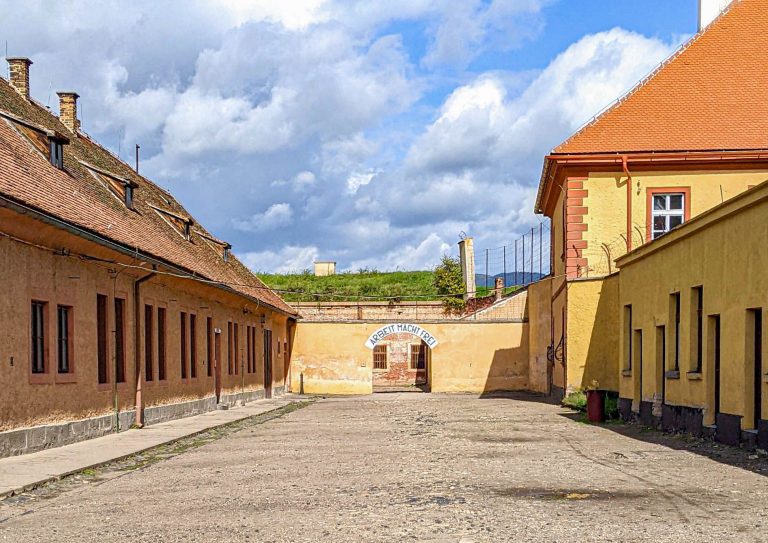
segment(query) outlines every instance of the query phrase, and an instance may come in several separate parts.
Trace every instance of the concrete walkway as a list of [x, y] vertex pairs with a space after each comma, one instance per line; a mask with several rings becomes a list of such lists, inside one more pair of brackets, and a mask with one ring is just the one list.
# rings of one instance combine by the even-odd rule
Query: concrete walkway
[[295, 397], [284, 397], [279, 399], [261, 400], [249, 403], [242, 407], [213, 411], [199, 415], [175, 420], [88, 440], [73, 444], [29, 454], [0, 459], [0, 499], [83, 470], [110, 462], [220, 426], [276, 410], [300, 400]]

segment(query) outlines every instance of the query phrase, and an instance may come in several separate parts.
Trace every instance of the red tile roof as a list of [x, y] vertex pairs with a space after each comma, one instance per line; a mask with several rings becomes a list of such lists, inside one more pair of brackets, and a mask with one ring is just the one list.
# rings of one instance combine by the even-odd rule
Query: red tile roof
[[[225, 262], [222, 256], [223, 247], [217, 247], [217, 239], [195, 221], [188, 241], [151, 206], [157, 207], [183, 217], [192, 217], [172, 195], [138, 174], [129, 166], [83, 133], [76, 137], [50, 112], [34, 101], [27, 101], [0, 77], [0, 110], [38, 126], [69, 136], [70, 143], [64, 146], [65, 171], [57, 169], [42, 155], [18, 129], [18, 123], [0, 116], [0, 194], [71, 224], [207, 279], [223, 283], [237, 292], [292, 315], [297, 313], [233, 256]], [[82, 161], [135, 184], [134, 209], [128, 209], [105, 184], [101, 184]]]
[[744, 150], [768, 149], [768, 64], [765, 57], [768, 50], [768, 0], [735, 0], [730, 8], [703, 32], [697, 35], [654, 73], [618, 102], [555, 149], [552, 154], [608, 153], [617, 152]]

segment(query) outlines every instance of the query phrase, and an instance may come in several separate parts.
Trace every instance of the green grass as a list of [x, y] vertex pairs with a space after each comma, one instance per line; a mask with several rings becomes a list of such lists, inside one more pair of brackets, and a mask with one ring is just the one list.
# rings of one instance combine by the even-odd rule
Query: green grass
[[396, 297], [406, 300], [411, 299], [426, 300], [430, 299], [439, 300], [433, 281], [433, 271], [401, 271], [388, 273], [378, 272], [374, 270], [362, 270], [355, 273], [347, 272], [325, 277], [316, 277], [309, 271], [299, 274], [270, 274], [258, 273], [259, 278], [267, 285], [279, 291], [296, 291], [304, 293], [281, 293], [282, 297], [288, 302], [337, 301], [353, 301], [359, 298], [367, 300], [385, 300], [391, 297]]
[[586, 411], [586, 394], [582, 391], [577, 391], [571, 393], [562, 400], [562, 405], [578, 411], [582, 412]]

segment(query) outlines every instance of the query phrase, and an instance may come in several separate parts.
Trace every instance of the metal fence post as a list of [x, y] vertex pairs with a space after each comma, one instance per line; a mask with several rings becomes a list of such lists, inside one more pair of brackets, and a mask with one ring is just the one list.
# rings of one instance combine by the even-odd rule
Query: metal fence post
[[514, 282], [516, 287], [518, 284], [518, 262], [517, 258], [518, 252], [518, 240], [516, 239], [514, 243]]
[[506, 245], [504, 245], [503, 248], [503, 274], [504, 284], [506, 285], [508, 282], [507, 277], [506, 256]]
[[532, 226], [531, 233], [531, 251], [530, 258], [531, 256], [530, 273], [529, 282], [533, 283], [533, 276], [534, 254], [534, 229]]
[[539, 232], [539, 272], [540, 276], [543, 276], [543, 223], [540, 223]]

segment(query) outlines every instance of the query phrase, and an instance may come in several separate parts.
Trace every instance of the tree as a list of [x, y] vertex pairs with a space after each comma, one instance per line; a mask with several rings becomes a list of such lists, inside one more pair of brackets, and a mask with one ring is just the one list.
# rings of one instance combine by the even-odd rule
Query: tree
[[434, 285], [439, 295], [443, 296], [443, 305], [446, 313], [460, 313], [464, 310], [465, 304], [463, 297], [464, 287], [460, 260], [445, 254], [440, 263], [434, 270]]

